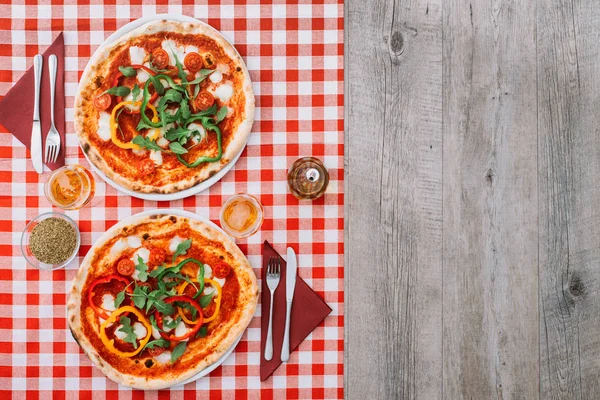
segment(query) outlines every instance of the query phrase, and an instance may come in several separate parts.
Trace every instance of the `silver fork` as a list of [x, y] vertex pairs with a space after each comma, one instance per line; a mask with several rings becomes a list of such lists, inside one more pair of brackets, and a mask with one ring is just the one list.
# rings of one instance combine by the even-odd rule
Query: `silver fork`
[[270, 296], [271, 298], [270, 303], [269, 320], [266, 345], [264, 352], [264, 358], [268, 361], [272, 359], [273, 355], [272, 323], [273, 317], [274, 290], [278, 287], [280, 281], [281, 267], [281, 257], [270, 257], [267, 269], [267, 273], [266, 277], [267, 285], [270, 291]]
[[54, 118], [55, 89], [57, 72], [57, 58], [53, 53], [49, 58], [50, 87], [51, 107], [51, 126], [46, 139], [45, 152], [45, 163], [55, 163], [60, 152], [61, 139], [59, 133], [55, 127]]

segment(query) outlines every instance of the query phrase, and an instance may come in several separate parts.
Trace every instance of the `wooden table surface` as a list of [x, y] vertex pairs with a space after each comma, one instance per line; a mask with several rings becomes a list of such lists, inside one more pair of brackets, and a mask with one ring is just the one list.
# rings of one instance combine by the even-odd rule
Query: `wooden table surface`
[[349, 399], [518, 399], [600, 399], [600, 101], [600, 3], [596, 0], [411, 0], [346, 0], [346, 304], [345, 391]]

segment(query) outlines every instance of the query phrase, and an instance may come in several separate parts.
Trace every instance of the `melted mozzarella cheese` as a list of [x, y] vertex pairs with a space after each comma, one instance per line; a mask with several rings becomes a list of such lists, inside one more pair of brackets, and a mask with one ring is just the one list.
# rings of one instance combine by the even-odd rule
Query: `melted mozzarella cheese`
[[173, 329], [168, 327], [167, 328], [166, 324], [170, 324], [174, 321], [173, 320], [170, 316], [165, 316], [163, 320], [163, 331], [168, 333], [169, 332]]
[[198, 53], [198, 47], [191, 45], [189, 45], [185, 47], [185, 53], [186, 55], [192, 52], [194, 52]]
[[[150, 75], [145, 71], [141, 69], [139, 69], [137, 73], [137, 80], [142, 83], [146, 82], [148, 80]], [[149, 63], [145, 63], [144, 66], [149, 67]]]
[[164, 352], [157, 356], [152, 357], [157, 361], [157, 362], [165, 364], [168, 363], [170, 363], [171, 356], [171, 352], [169, 351], [164, 351]]
[[229, 81], [222, 84], [215, 89], [214, 89], [210, 92], [221, 101], [221, 102], [226, 103], [230, 100], [233, 95], [234, 91], [231, 82], [230, 83]]
[[133, 153], [137, 155], [144, 155], [146, 154], [146, 150], [144, 149], [132, 149]]
[[135, 322], [132, 327], [135, 335], [140, 340], [145, 338], [147, 334], [147, 329], [144, 325], [139, 322]]
[[123, 239], [119, 239], [119, 240], [115, 242], [111, 248], [109, 255], [112, 258], [116, 258], [116, 256], [120, 255], [123, 251], [129, 248], [129, 244], [127, 240]]
[[131, 64], [136, 64], [143, 65], [147, 54], [145, 50], [145, 49], [136, 46], [132, 46], [129, 48], [129, 52]]
[[150, 150], [150, 154], [149, 158], [157, 165], [162, 165], [163, 161], [162, 156], [162, 152], [160, 151], [156, 151], [152, 150], [151, 152]]
[[224, 286], [226, 279], [224, 278], [216, 278], [216, 277], [212, 279], [215, 281], [222, 287]]
[[209, 279], [212, 278], [212, 269], [209, 264], [204, 264], [204, 277]]
[[120, 325], [115, 329], [114, 334], [117, 338], [123, 340], [125, 339], [127, 335], [126, 333], [121, 331], [121, 329], [123, 326], [124, 325]]
[[[141, 257], [145, 264], [146, 263], [147, 263], [149, 259], [149, 255], [150, 253], [148, 249], [142, 247], [137, 250], [133, 255], [131, 259], [137, 267], [138, 264], [138, 256]], [[139, 279], [139, 270], [136, 268], [133, 274], [132, 273], [132, 278], [136, 280]]]
[[204, 295], [208, 295], [215, 292], [216, 290], [215, 288], [210, 286], [206, 286], [203, 292]]
[[222, 81], [223, 77], [223, 75], [220, 71], [216, 70], [216, 71], [209, 75], [209, 79], [214, 83], [218, 83]]
[[114, 303], [115, 299], [113, 295], [108, 293], [103, 295], [102, 300], [102, 308], [107, 311], [114, 311], [116, 308]]
[[164, 149], [168, 148], [170, 142], [166, 139], [163, 137], [159, 137], [156, 142], [158, 146], [159, 146]]
[[216, 70], [223, 74], [225, 74], [229, 73], [230, 69], [228, 64], [223, 64], [221, 63], [217, 65]]
[[[188, 333], [188, 329], [184, 322], [182, 321], [176, 326], [175, 331], [175, 336], [179, 337], [183, 336]], [[189, 339], [190, 338], [182, 340], [183, 341], [188, 341]]]
[[97, 134], [102, 140], [107, 141], [111, 139], [110, 121], [111, 115], [103, 111], [99, 113], [99, 116]]
[[175, 60], [176, 55], [179, 61], [179, 62], [183, 64], [183, 60], [185, 51], [182, 46], [177, 46], [173, 40], [166, 40], [162, 42], [161, 47], [168, 53], [169, 57], [169, 65], [176, 65]]
[[174, 254], [176, 250], [179, 245], [179, 244], [183, 242], [183, 239], [178, 236], [176, 236], [171, 239], [169, 247], [169, 251]]
[[199, 143], [199, 141], [204, 139], [206, 136], [206, 131], [204, 127], [200, 124], [194, 123], [190, 123], [187, 127], [189, 130], [198, 132], [200, 136], [200, 140], [197, 135], [193, 135], [191, 139], [194, 145], [195, 144]]
[[128, 236], [127, 239], [128, 246], [132, 248], [137, 248], [141, 247], [142, 243], [140, 238], [132, 235], [133, 236]]
[[152, 326], [152, 335], [154, 339], [159, 339], [161, 338], [160, 333], [156, 327]]

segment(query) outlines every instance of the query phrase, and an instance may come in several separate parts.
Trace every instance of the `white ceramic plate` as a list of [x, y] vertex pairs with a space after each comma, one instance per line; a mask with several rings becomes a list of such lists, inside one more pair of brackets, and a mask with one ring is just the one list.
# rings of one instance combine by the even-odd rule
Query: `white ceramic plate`
[[[115, 189], [130, 196], [146, 200], [157, 201], [168, 201], [181, 199], [195, 195], [207, 189], [221, 179], [232, 168], [239, 158], [244, 149], [246, 144], [245, 143], [240, 151], [224, 168], [208, 179], [194, 186], [184, 190], [169, 194], [151, 193], [141, 193], [130, 190], [121, 186], [109, 178], [92, 163], [84, 152], [83, 153], [94, 172]], [[204, 24], [205, 23], [197, 19], [183, 15], [171, 14], [159, 14], [151, 16], [144, 17], [131, 22], [125, 25], [110, 35], [89, 59], [93, 59], [96, 52], [101, 51], [110, 44], [127, 33], [153, 20], [168, 20]]]
[[[174, 209], [156, 209], [152, 210], [149, 210], [133, 215], [120, 221], [108, 230], [96, 240], [103, 243], [106, 239], [105, 236], [111, 235], [122, 227], [129, 224], [132, 219], [142, 216], [157, 215], [162, 215], [166, 214], [184, 217], [203, 222], [223, 233], [233, 241], [233, 239], [217, 225], [208, 219], [187, 211]], [[207, 375], [221, 365], [231, 354], [237, 346], [243, 334], [240, 336], [225, 354], [214, 363], [205, 368], [196, 375], [181, 383], [172, 386], [183, 385], [194, 381]], [[89, 251], [86, 258], [92, 253]], [[82, 265], [85, 259], [85, 257], [82, 261]]]

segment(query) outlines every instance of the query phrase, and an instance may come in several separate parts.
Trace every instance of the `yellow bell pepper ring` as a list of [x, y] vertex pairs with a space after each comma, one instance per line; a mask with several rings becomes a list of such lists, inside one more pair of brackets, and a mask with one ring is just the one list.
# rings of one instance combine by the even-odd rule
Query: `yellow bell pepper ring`
[[[213, 315], [209, 318], [204, 318], [203, 323], [209, 322], [215, 319], [218, 314], [220, 310], [220, 306], [222, 297], [222, 289], [221, 285], [217, 282], [209, 278], [205, 278], [204, 282], [209, 284], [214, 287], [217, 291], [217, 296], [215, 302], [216, 307]], [[181, 308], [177, 306], [177, 310], [183, 321], [189, 324], [194, 324], [198, 322], [192, 321], [187, 318]], [[184, 281], [178, 288], [178, 293], [183, 295], [183, 292], [189, 283], [188, 281]], [[192, 278], [191, 281], [198, 282], [196, 278]]]
[[[150, 339], [152, 331], [152, 326], [142, 313], [136, 308], [132, 306], [123, 306], [112, 312], [108, 319], [103, 322], [100, 327], [100, 337], [104, 345], [113, 353], [123, 357], [132, 357], [141, 352]], [[146, 337], [140, 341], [138, 348], [132, 352], [123, 352], [117, 349], [114, 345], [114, 339], [109, 339], [106, 334], [106, 327], [110, 324], [116, 322], [117, 317], [127, 312], [130, 312], [137, 316], [139, 322], [143, 324], [146, 327], [147, 333]]]
[[[124, 101], [117, 104], [113, 109], [111, 114], [110, 123], [111, 139], [114, 144], [121, 148], [126, 149], [134, 149], [138, 150], [142, 148], [141, 147], [131, 142], [124, 142], [120, 140], [117, 136], [118, 122], [116, 118], [117, 111], [123, 107], [128, 105], [135, 106], [141, 106], [141, 101], [134, 102], [132, 101]], [[152, 104], [147, 104], [147, 107], [152, 110], [153, 114], [152, 122], [159, 122], [158, 114], [156, 109]], [[152, 141], [158, 137], [159, 131], [157, 128], [154, 133], [150, 138]]]

